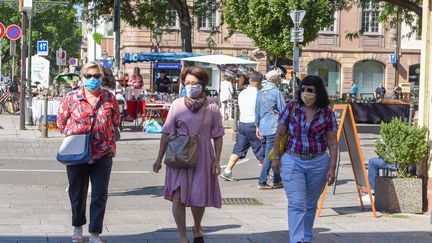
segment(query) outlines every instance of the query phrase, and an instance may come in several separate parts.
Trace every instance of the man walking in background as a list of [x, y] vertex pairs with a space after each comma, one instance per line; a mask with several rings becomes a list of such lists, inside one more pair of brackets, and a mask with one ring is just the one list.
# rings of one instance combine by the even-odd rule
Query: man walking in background
[[221, 112], [222, 116], [225, 121], [226, 119], [227, 121], [229, 112], [227, 111], [228, 109], [228, 102], [232, 99], [234, 92], [233, 84], [235, 81], [235, 74], [227, 70], [227, 71], [224, 72], [224, 79], [221, 83], [220, 92]]
[[258, 91], [261, 87], [262, 77], [261, 73], [254, 71], [250, 75], [248, 87], [245, 90], [241, 91], [238, 97], [238, 104], [240, 112], [238, 132], [237, 135], [237, 141], [234, 147], [227, 166], [224, 171], [221, 172], [220, 176], [225, 179], [230, 181], [234, 181], [232, 170], [238, 161], [246, 156], [248, 150], [251, 146], [257, 160], [262, 164], [264, 157], [264, 153], [262, 143], [256, 135], [255, 116], [255, 104]]

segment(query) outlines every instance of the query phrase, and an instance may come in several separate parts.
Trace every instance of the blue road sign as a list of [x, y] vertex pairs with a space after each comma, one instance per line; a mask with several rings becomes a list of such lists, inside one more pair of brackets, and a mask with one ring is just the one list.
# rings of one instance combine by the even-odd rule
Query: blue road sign
[[113, 61], [111, 60], [103, 60], [103, 66], [108, 68], [112, 68], [113, 65]]
[[48, 41], [38, 41], [37, 44], [37, 54], [40, 56], [47, 56], [48, 54]]
[[390, 63], [395, 64], [397, 64], [397, 58], [396, 54], [391, 54], [390, 57]]
[[7, 27], [6, 32], [7, 37], [11, 40], [16, 40], [20, 38], [22, 33], [21, 28], [17, 25], [14, 24]]

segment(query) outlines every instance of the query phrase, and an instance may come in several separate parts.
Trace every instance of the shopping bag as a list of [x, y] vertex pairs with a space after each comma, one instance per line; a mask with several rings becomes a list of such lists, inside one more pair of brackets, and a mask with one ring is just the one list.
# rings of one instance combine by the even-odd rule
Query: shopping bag
[[143, 128], [143, 132], [148, 133], [162, 133], [163, 129], [162, 120], [159, 118], [151, 118], [153, 119], [146, 120], [144, 123]]

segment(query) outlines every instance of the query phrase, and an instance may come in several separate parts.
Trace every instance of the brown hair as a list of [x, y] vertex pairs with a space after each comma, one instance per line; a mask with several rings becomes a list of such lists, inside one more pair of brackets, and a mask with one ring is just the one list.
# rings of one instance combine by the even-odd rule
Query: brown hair
[[207, 70], [205, 68], [197, 66], [193, 66], [195, 67], [184, 68], [181, 74], [181, 81], [183, 85], [185, 80], [185, 79], [188, 74], [195, 76], [200, 82], [203, 86], [206, 86], [208, 84], [209, 80], [209, 74]]

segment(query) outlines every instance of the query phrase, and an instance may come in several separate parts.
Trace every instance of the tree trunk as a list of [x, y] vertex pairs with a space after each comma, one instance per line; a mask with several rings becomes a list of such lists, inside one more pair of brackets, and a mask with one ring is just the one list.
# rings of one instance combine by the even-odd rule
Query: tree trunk
[[191, 18], [189, 12], [189, 8], [187, 4], [187, 0], [169, 0], [169, 2], [177, 12], [179, 18], [182, 43], [182, 51], [185, 52], [192, 52], [192, 27]]

